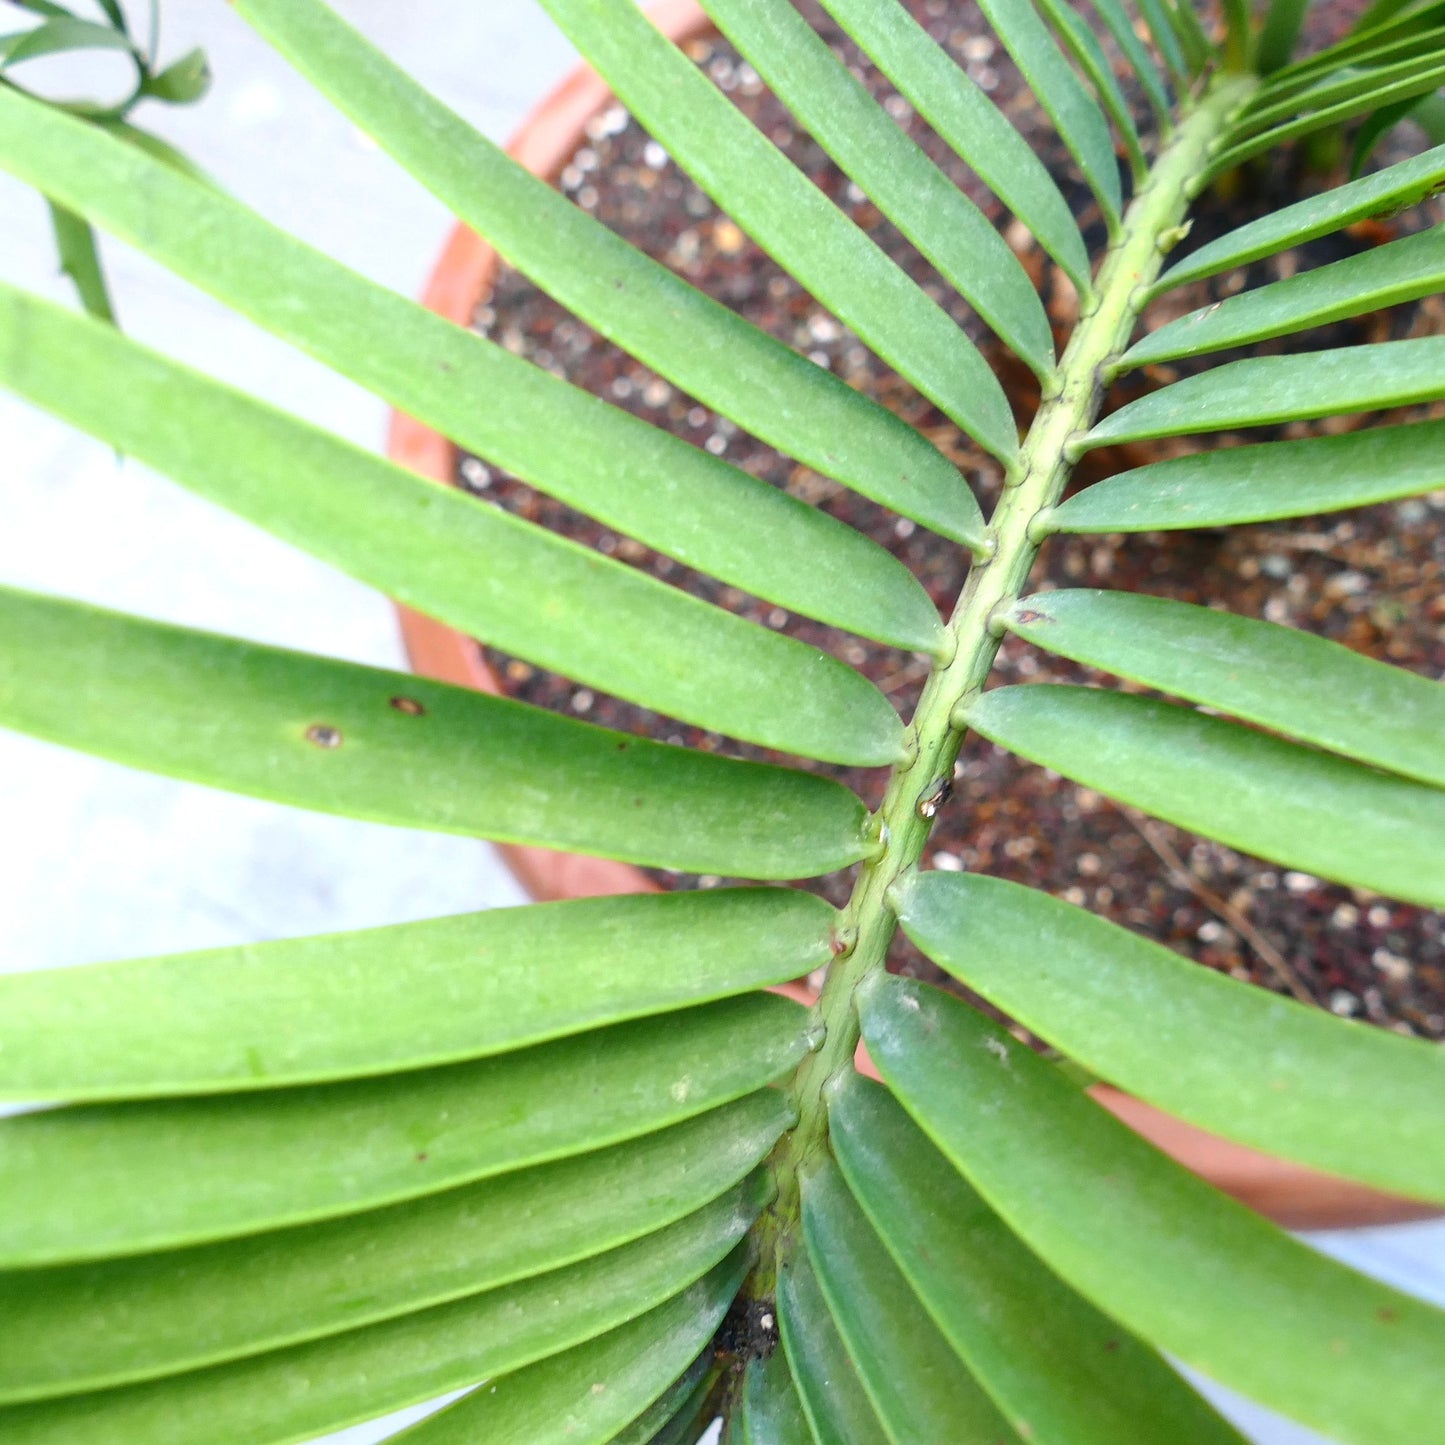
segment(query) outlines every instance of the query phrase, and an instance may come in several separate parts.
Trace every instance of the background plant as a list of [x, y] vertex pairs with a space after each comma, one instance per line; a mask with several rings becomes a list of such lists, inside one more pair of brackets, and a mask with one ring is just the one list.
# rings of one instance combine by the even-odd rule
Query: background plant
[[[864, 863], [845, 913], [790, 888], [602, 900], [2, 981], [0, 1079], [9, 1098], [70, 1103], [5, 1123], [0, 1439], [288, 1441], [486, 1378], [489, 1383], [411, 1432], [419, 1439], [690, 1439], [722, 1403], [738, 1439], [1228, 1440], [1236, 1437], [1161, 1364], [1155, 1346], [1345, 1440], [1432, 1439], [1440, 1313], [1320, 1259], [1152, 1153], [1049, 1065], [959, 1002], [881, 971], [898, 920], [928, 954], [1088, 1069], [1217, 1132], [1423, 1200], [1445, 1197], [1435, 1118], [1440, 1054], [1211, 976], [1068, 905], [989, 879], [916, 873], [931, 810], [966, 727], [1128, 802], [1281, 863], [1438, 907], [1444, 822], [1439, 687], [1274, 626], [1152, 599], [1083, 592], [1021, 597], [1033, 552], [1053, 530], [1138, 531], [1311, 513], [1438, 487], [1441, 422], [1213, 453], [1211, 431], [1402, 405], [1445, 395], [1445, 339], [1221, 363], [1101, 418], [1105, 381], [1147, 361], [1212, 354], [1441, 289], [1445, 257], [1438, 228], [1132, 338], [1147, 302], [1179, 284], [1424, 197], [1445, 179], [1440, 150], [1285, 210], [1159, 271], [1211, 178], [1293, 141], [1438, 89], [1440, 5], [1378, 10], [1326, 57], [1286, 64], [1301, 7], [1235, 8], [1218, 44], [1187, 8], [1146, 5], [1162, 72], [1116, 9], [1099, 11], [1156, 106], [1160, 138], [1143, 139], [1073, 11], [1008, 3], [985, 7], [1096, 193], [1111, 243], [1094, 265], [1052, 180], [999, 114], [897, 9], [836, 0], [828, 7], [1076, 281], [1083, 317], [1058, 359], [1036, 294], [992, 228], [915, 153], [785, 4], [716, 0], [710, 11], [796, 113], [1042, 381], [1046, 400], [1021, 443], [1008, 400], [966, 337], [834, 211], [622, 0], [550, 0], [549, 9], [655, 135], [782, 264], [1007, 469], [1005, 498], [987, 522], [953, 467], [910, 429], [612, 239], [439, 108], [318, 3], [246, 0], [240, 11], [517, 266], [675, 383], [799, 459], [968, 548], [978, 561], [947, 625], [912, 578], [865, 538], [355, 278], [173, 166], [8, 88], [0, 92], [0, 151], [6, 167], [474, 450], [666, 552], [791, 609], [938, 659], [922, 704], [907, 724], [845, 665], [402, 472], [42, 301], [0, 290], [0, 378], [21, 394], [402, 599], [542, 665], [695, 723], [804, 757], [891, 768], [879, 814], [820, 777], [669, 748], [436, 685], [8, 592], [0, 714], [9, 725], [155, 769], [353, 815], [773, 881]], [[983, 688], [1003, 630], [1210, 710], [1091, 688]], [[1074, 460], [1105, 440], [1199, 434], [1200, 450], [1060, 498]], [[827, 964], [828, 984], [814, 1014], [755, 991]], [[851, 1073], [860, 1028], [892, 1092]]]

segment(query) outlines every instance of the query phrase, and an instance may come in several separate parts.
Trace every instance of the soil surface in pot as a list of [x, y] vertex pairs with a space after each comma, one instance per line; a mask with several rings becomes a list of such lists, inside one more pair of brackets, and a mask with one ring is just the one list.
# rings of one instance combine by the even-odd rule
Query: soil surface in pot
[[[965, 741], [952, 798], [938, 815], [925, 865], [990, 872], [1067, 898], [1214, 968], [1348, 1016], [1434, 1038], [1445, 1038], [1445, 937], [1441, 914], [1288, 871], [1144, 817], [972, 737]], [[1053, 539], [1032, 574], [1031, 590], [1084, 586], [1147, 592], [1307, 629], [1363, 653], [1438, 679], [1445, 674], [1445, 493], [1301, 521], [1206, 531]], [[958, 464], [989, 511], [999, 489], [998, 468], [774, 265], [671, 161], [618, 104], [597, 115], [559, 182], [569, 198], [712, 295], [907, 418]], [[968, 560], [962, 550], [774, 452], [619, 351], [505, 267], [474, 324], [511, 350], [858, 527], [908, 564], [946, 615], [962, 586]], [[473, 457], [461, 458], [457, 482], [467, 490], [729, 609], [835, 653], [868, 675], [907, 717], [926, 677], [926, 661], [793, 615], [652, 552]], [[726, 42], [694, 42], [689, 54], [753, 121], [971, 333], [1007, 382], [1022, 426], [1038, 404], [1037, 385], [918, 254], [798, 127]], [[1077, 174], [972, 3], [910, 0], [910, 9], [1054, 164], [1094, 246], [1098, 218]], [[654, 714], [489, 649], [491, 663], [516, 697], [603, 725], [741, 757], [788, 760]], [[801, 6], [901, 124], [998, 224], [1039, 283], [1060, 333], [1075, 319], [1074, 291], [985, 190], [814, 6]], [[1165, 298], [1150, 324], [1247, 287], [1375, 245], [1427, 216], [1372, 224]], [[1269, 208], [1284, 185], [1312, 191], [1343, 177], [1307, 174], [1296, 157], [1290, 174], [1243, 174], [1185, 244], [1195, 246]], [[1445, 331], [1445, 308], [1439, 299], [1316, 330], [1292, 345], [1305, 349]], [[999, 656], [993, 685], [1025, 681], [1118, 682], [1007, 638]], [[1089, 455], [1075, 485], [1191, 447], [1186, 440]], [[807, 764], [842, 780], [875, 806], [885, 781], [882, 772]], [[892, 966], [938, 981], [938, 971], [900, 939]], [[1179, 373], [1162, 366], [1124, 383], [1111, 405]], [[842, 905], [851, 873], [807, 884]], [[729, 880], [657, 873], [668, 887], [710, 887]], [[1350, 428], [1404, 417], [1349, 419]], [[1414, 148], [1408, 133], [1397, 133], [1400, 155]], [[1344, 13], [1325, 6], [1336, 28]], [[1307, 435], [1299, 425], [1274, 434]]]

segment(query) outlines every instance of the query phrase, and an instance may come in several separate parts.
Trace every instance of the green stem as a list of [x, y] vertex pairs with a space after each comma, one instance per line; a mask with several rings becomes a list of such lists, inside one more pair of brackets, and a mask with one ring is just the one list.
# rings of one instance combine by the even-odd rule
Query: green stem
[[882, 846], [861, 872], [838, 931], [843, 950], [831, 966], [817, 1007], [827, 1032], [822, 1047], [802, 1063], [794, 1085], [799, 1121], [772, 1159], [778, 1195], [759, 1225], [759, 1262], [750, 1290], [754, 1297], [772, 1296], [779, 1248], [786, 1249], [799, 1215], [799, 1180], [826, 1147], [828, 1082], [850, 1069], [860, 1035], [855, 997], [862, 984], [882, 973], [897, 923], [888, 895], [899, 878], [919, 862], [932, 826], [932, 802], [951, 780], [971, 701], [983, 691], [1002, 637], [995, 619], [1021, 595], [1040, 544], [1036, 519], [1059, 500], [1073, 463], [1071, 444], [1094, 424], [1102, 403], [1108, 366], [1126, 349], [1143, 305], [1207, 165], [1211, 147], [1257, 83], [1253, 78], [1229, 74], [1219, 78], [1182, 122], [1126, 212], [1121, 233], [1101, 264], [1092, 310], [1080, 319], [989, 524], [990, 553], [972, 568], [948, 626], [944, 658], [926, 684], [908, 731], [908, 760], [894, 770], [877, 818]]

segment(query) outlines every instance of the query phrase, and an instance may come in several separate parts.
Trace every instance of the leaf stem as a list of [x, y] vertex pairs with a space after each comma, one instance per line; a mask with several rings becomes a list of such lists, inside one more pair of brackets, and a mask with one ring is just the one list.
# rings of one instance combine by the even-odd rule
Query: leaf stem
[[817, 1006], [826, 1031], [824, 1043], [801, 1064], [793, 1085], [800, 1122], [780, 1143], [772, 1161], [778, 1194], [758, 1225], [759, 1259], [749, 1291], [756, 1299], [773, 1295], [779, 1258], [789, 1247], [799, 1219], [799, 1180], [827, 1147], [827, 1085], [850, 1069], [860, 1036], [855, 1000], [859, 988], [882, 972], [897, 922], [889, 900], [890, 890], [922, 857], [936, 809], [931, 805], [950, 781], [967, 723], [969, 704], [982, 693], [1002, 637], [998, 617], [1021, 596], [1040, 544], [1034, 524], [1040, 513], [1058, 502], [1073, 466], [1071, 443], [1090, 428], [1101, 409], [1108, 366], [1125, 350], [1168, 246], [1199, 187], [1213, 145], [1258, 83], [1254, 76], [1220, 75], [1188, 112], [1132, 202], [1117, 239], [1102, 261], [1091, 309], [1079, 321], [989, 523], [990, 553], [972, 568], [947, 628], [947, 641], [907, 730], [907, 758], [894, 769], [876, 820], [883, 846], [863, 868], [838, 929], [841, 951], [831, 965]]

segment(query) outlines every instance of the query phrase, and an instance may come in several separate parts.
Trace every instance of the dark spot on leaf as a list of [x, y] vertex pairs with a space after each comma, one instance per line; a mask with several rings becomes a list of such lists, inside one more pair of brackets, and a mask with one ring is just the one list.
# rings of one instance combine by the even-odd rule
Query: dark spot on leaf
[[1377, 1317], [1382, 1323], [1389, 1324], [1397, 1323], [1399, 1317], [1396, 1309], [1387, 1306], [1381, 1307], [1377, 1310]]
[[393, 697], [389, 701], [391, 707], [409, 716], [419, 716], [424, 715], [425, 711], [423, 704], [411, 697], [398, 695]]
[[628, 750], [630, 746], [629, 742], [623, 741], [616, 744], [616, 750], [620, 752], [624, 752]]
[[326, 749], [333, 749], [339, 747], [343, 740], [341, 731], [334, 726], [323, 724], [315, 724], [307, 729], [305, 736], [307, 741], [318, 747]]
[[1022, 609], [1015, 613], [1016, 620], [1022, 624], [1029, 624], [1039, 622], [1049, 622], [1053, 620], [1050, 616], [1040, 611], [1029, 609]]
[[416, 1162], [426, 1162], [429, 1156], [426, 1152], [418, 1152], [415, 1157]]
[[1120, 1348], [1120, 1341], [1117, 1339], [1110, 1339], [1105, 1342], [1105, 1348], [1106, 1352], [1113, 1353], [1117, 1352]]

